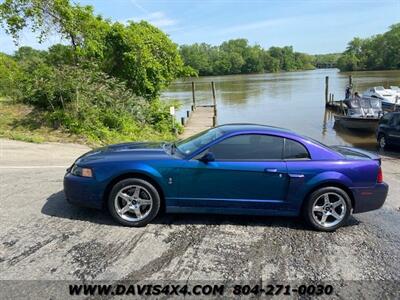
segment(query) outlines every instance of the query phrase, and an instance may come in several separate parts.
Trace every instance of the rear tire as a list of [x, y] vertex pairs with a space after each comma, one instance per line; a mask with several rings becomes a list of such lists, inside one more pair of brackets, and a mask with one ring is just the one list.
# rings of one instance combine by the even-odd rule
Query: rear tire
[[108, 200], [108, 209], [114, 220], [121, 224], [126, 226], [137, 227], [145, 226], [156, 217], [160, 208], [160, 197], [156, 188], [150, 183], [144, 180], [135, 178], [127, 178], [115, 184], [110, 193]]
[[303, 206], [303, 216], [308, 225], [309, 225], [314, 229], [327, 232], [334, 231], [347, 222], [351, 211], [351, 201], [348, 194], [342, 189], [335, 187], [323, 187], [310, 194]]

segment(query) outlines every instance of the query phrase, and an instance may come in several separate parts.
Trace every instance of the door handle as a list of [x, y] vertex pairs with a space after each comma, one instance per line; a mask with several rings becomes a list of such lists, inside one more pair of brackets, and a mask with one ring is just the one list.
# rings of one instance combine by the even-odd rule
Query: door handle
[[266, 172], [269, 173], [276, 173], [279, 171], [275, 168], [267, 168], [263, 170]]
[[289, 175], [289, 177], [294, 178], [304, 178], [304, 174], [294, 174], [292, 173], [287, 175]]

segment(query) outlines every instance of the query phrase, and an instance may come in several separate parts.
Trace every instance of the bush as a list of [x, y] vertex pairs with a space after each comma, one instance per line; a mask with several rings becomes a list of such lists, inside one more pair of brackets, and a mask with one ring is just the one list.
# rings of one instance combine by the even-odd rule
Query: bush
[[20, 92], [18, 88], [18, 83], [21, 77], [22, 73], [20, 68], [17, 62], [11, 57], [4, 54], [0, 53], [0, 96], [8, 96], [14, 99], [18, 99], [20, 96]]
[[40, 62], [34, 65], [26, 64], [23, 79], [20, 83], [21, 96], [19, 101], [32, 105], [38, 109], [46, 112], [45, 118], [52, 128], [62, 128], [71, 133], [86, 136], [93, 142], [107, 143], [120, 141], [146, 139], [170, 139], [174, 137], [171, 119], [167, 105], [158, 100], [147, 101], [137, 96], [127, 87], [125, 82], [121, 81], [93, 68], [84, 68], [68, 65], [56, 67]]

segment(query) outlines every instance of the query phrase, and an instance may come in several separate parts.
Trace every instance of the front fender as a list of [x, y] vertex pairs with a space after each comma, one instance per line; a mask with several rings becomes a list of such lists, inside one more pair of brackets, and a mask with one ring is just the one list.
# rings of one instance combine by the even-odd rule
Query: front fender
[[110, 167], [105, 165], [103, 166], [99, 166], [95, 169], [96, 179], [98, 182], [102, 183], [103, 193], [109, 184], [119, 177], [128, 174], [140, 174], [150, 178], [156, 182], [161, 188], [164, 192], [166, 189], [166, 183], [161, 173], [157, 169], [153, 167], [148, 164], [139, 162], [133, 162], [127, 163], [126, 162]]

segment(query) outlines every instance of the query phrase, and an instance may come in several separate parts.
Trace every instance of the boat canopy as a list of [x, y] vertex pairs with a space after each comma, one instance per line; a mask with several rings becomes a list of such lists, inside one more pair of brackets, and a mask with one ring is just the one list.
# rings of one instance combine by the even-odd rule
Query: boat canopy
[[353, 116], [358, 116], [363, 117], [361, 116], [370, 117], [379, 117], [382, 113], [382, 104], [380, 99], [374, 98], [366, 98], [362, 97], [364, 98], [353, 98], [349, 101], [346, 103], [349, 107], [348, 111], [348, 115]]

